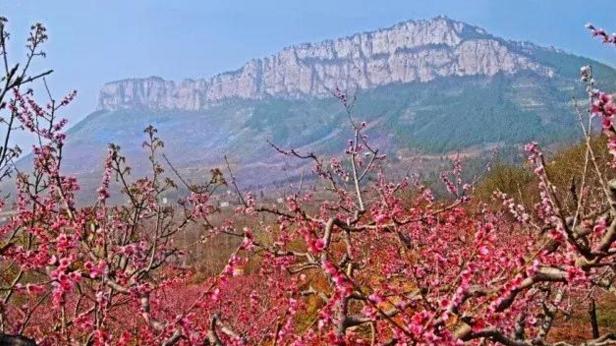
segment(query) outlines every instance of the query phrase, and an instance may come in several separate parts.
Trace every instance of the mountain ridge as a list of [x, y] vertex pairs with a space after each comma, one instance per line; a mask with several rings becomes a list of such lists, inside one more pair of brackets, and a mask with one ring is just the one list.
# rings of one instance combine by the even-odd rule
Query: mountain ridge
[[[527, 70], [550, 77], [554, 74], [553, 70], [513, 47], [529, 45], [529, 43], [503, 40], [490, 34], [484, 29], [440, 16], [429, 20], [409, 21], [401, 22], [387, 28], [359, 33], [336, 39], [329, 39], [314, 43], [305, 43], [285, 47], [276, 54], [257, 59], [252, 59], [238, 69], [217, 74], [209, 78], [187, 79], [179, 82], [169, 81], [155, 76], [138, 79], [125, 79], [105, 84], [99, 94], [98, 110], [112, 110], [138, 108], [151, 109], [201, 110], [213, 103], [232, 98], [251, 99], [260, 99], [271, 96], [296, 98], [308, 96], [327, 96], [336, 88], [347, 90], [363, 90], [398, 82], [405, 83], [416, 81], [425, 82], [441, 77], [483, 75], [492, 76], [498, 73], [516, 73], [523, 70]], [[538, 49], [533, 44], [530, 49]]]

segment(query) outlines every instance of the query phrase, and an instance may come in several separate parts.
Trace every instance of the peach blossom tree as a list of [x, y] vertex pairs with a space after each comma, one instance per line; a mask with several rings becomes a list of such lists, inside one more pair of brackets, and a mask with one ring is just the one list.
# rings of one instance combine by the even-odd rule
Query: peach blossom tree
[[[328, 157], [272, 145], [277, 153], [314, 164], [315, 188], [297, 188], [282, 204], [261, 201], [242, 189], [229, 167], [224, 179], [220, 170], [213, 170], [211, 178], [199, 186], [186, 183], [170, 163], [161, 161], [164, 144], [153, 127], [146, 128], [143, 148], [151, 168], [147, 176], [134, 177], [118, 146], [111, 145], [101, 167], [103, 172], [95, 201], [84, 207], [75, 202], [80, 188], [75, 178], [63, 173], [62, 163], [66, 122], [60, 115], [75, 96], [74, 92], [57, 102], [44, 84], [49, 101], [42, 106], [25, 86], [48, 75], [51, 71], [30, 75], [30, 61], [45, 54], [39, 49], [47, 37], [43, 25], [32, 26], [26, 63], [11, 65], [7, 50], [6, 19], [0, 18], [0, 46], [5, 68], [0, 94], [0, 110], [6, 131], [4, 144], [0, 149], [1, 178], [16, 177], [17, 190], [13, 199], [4, 201], [0, 233], [0, 342], [35, 345], [318, 345], [322, 344], [437, 345], [572, 345], [571, 340], [556, 340], [552, 332], [558, 316], [590, 301], [589, 318], [592, 335], [581, 344], [598, 346], [616, 343], [615, 333], [600, 334], [596, 316], [601, 294], [613, 294], [616, 263], [616, 180], [610, 180], [598, 166], [591, 144], [593, 119], [600, 119], [611, 152], [616, 149], [615, 105], [612, 95], [598, 91], [589, 66], [580, 71], [588, 96], [588, 107], [578, 112], [586, 146], [584, 174], [579, 184], [564, 192], [556, 188], [546, 169], [545, 156], [535, 142], [524, 147], [538, 183], [538, 204], [530, 206], [519, 205], [513, 198], [497, 191], [494, 196], [504, 207], [497, 211], [484, 204], [469, 208], [474, 186], [463, 179], [461, 162], [456, 159], [440, 177], [450, 197], [439, 199], [415, 177], [392, 181], [385, 175], [386, 156], [370, 144], [366, 131], [371, 125], [354, 119], [354, 99], [337, 90], [334, 94], [348, 115], [352, 136], [342, 156]], [[187, 246], [177, 241], [190, 228], [199, 230], [206, 240], [215, 236], [236, 239], [225, 263], [218, 274], [198, 280], [195, 270], [182, 264]], [[32, 134], [32, 171], [19, 171], [13, 163], [21, 151], [9, 147], [13, 130]], [[221, 219], [215, 201], [223, 197], [215, 190], [223, 184], [235, 190], [239, 202], [232, 218]], [[165, 197], [172, 189], [186, 192], [180, 200], [170, 204]], [[613, 37], [591, 26], [594, 34], [613, 44]], [[126, 202], [110, 202], [115, 185]], [[588, 185], [587, 176], [599, 176], [599, 186]]]

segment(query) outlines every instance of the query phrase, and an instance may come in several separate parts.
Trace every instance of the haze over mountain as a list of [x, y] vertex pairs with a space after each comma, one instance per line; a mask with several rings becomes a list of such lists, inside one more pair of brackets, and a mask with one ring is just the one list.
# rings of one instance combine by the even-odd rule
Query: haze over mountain
[[350, 134], [348, 119], [339, 103], [331, 95], [335, 88], [356, 94], [355, 117], [368, 122], [370, 138], [391, 155], [395, 161], [405, 161], [415, 152], [430, 158], [452, 151], [469, 151], [477, 155], [496, 146], [514, 146], [532, 140], [538, 140], [547, 144], [570, 140], [578, 133], [571, 97], [582, 95], [578, 75], [580, 65], [592, 64], [597, 79], [613, 88], [616, 83], [616, 70], [606, 65], [553, 48], [542, 47], [526, 42], [511, 41], [493, 36], [483, 29], [444, 17], [427, 20], [402, 22], [391, 27], [311, 44], [307, 43], [285, 48], [275, 55], [250, 61], [236, 71], [227, 72], [208, 78], [174, 82], [155, 77], [122, 80], [106, 84], [101, 90], [97, 110], [70, 130], [64, 158], [65, 169], [95, 182], [108, 142], [118, 143], [139, 171], [146, 161], [141, 149], [143, 129], [149, 124], [155, 125], [166, 144], [165, 150], [183, 174], [198, 179], [211, 167], [220, 165], [225, 153], [236, 164], [239, 176], [250, 185], [265, 184], [298, 176], [306, 167], [301, 163], [291, 163], [277, 154], [267, 143], [269, 139], [281, 146], [328, 154], [341, 150]]

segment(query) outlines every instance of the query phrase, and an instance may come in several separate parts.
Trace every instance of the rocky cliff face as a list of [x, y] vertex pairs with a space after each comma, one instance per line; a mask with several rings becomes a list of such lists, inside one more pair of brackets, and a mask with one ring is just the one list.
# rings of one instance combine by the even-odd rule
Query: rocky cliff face
[[425, 21], [410, 21], [401, 23], [389, 28], [313, 44], [303, 44], [286, 48], [277, 54], [266, 58], [252, 60], [238, 70], [217, 75], [209, 79], [187, 80], [178, 83], [155, 77], [119, 81], [106, 84], [100, 92], [98, 108], [103, 110], [136, 109], [199, 110], [212, 103], [230, 98], [259, 99], [269, 96], [277, 96], [295, 98], [305, 95], [314, 96], [327, 95], [337, 87], [344, 90], [367, 89], [393, 83], [426, 82], [440, 77], [485, 75], [489, 77], [499, 73], [512, 74], [526, 69], [551, 78], [554, 72], [518, 48], [521, 44], [505, 41], [491, 36], [482, 29], [443, 17]]

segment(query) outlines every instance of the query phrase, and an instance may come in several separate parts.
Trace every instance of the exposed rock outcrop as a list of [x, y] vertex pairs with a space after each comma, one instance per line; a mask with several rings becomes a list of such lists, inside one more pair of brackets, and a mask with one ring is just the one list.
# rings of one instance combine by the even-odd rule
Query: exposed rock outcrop
[[129, 79], [106, 84], [100, 92], [98, 109], [110, 110], [144, 108], [152, 109], [200, 110], [211, 103], [230, 98], [257, 99], [269, 96], [294, 97], [328, 95], [336, 87], [343, 89], [367, 89], [392, 83], [427, 82], [439, 77], [484, 75], [491, 76], [500, 73], [510, 74], [526, 70], [550, 77], [554, 72], [517, 48], [520, 44], [493, 37], [480, 28], [443, 17], [425, 21], [407, 21], [386, 29], [352, 35], [348, 37], [311, 44], [303, 44], [286, 48], [273, 56], [252, 60], [238, 70], [220, 74], [208, 79], [186, 80], [178, 83], [155, 77], [140, 79]]

